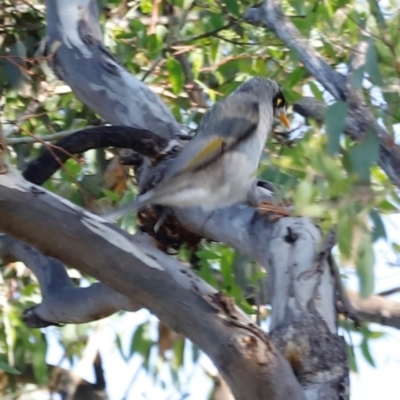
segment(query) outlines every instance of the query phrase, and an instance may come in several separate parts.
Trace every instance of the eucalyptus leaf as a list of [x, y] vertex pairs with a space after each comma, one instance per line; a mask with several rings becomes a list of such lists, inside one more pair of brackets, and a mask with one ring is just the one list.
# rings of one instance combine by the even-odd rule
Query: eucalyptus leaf
[[2, 370], [8, 373], [16, 375], [18, 375], [22, 373], [17, 369], [11, 366], [3, 361], [0, 360], [0, 370]]
[[352, 168], [353, 172], [357, 174], [361, 180], [365, 182], [369, 182], [370, 178], [370, 167], [377, 161], [379, 153], [379, 144], [376, 132], [370, 128], [367, 132], [364, 140], [354, 145], [349, 151]]
[[345, 124], [345, 120], [347, 113], [348, 106], [346, 102], [338, 101], [332, 105], [327, 108], [325, 116], [326, 131], [328, 136], [328, 150], [330, 154], [334, 154], [339, 152], [340, 146], [340, 135], [342, 134]]
[[173, 92], [177, 94], [181, 93], [184, 83], [184, 74], [181, 66], [179, 62], [175, 59], [171, 57], [167, 57], [167, 66], [169, 74], [169, 78], [171, 83]]
[[222, 0], [222, 1], [226, 6], [230, 13], [231, 13], [236, 16], [239, 16], [240, 14], [238, 2], [237, 0]]
[[371, 210], [370, 215], [374, 225], [374, 228], [372, 234], [374, 242], [375, 241], [381, 238], [385, 239], [387, 238], [386, 234], [386, 230], [381, 217], [377, 211], [375, 210]]
[[368, 51], [367, 49], [366, 58], [366, 63], [365, 67], [366, 71], [369, 75], [371, 81], [375, 84], [381, 86], [383, 85], [382, 77], [380, 71], [375, 44], [372, 38], [371, 38], [369, 42]]
[[375, 256], [372, 244], [372, 240], [369, 238], [364, 238], [361, 243], [358, 253], [357, 262], [357, 273], [359, 278], [360, 288], [360, 296], [363, 298], [367, 298], [373, 293], [374, 287], [374, 272]]
[[375, 363], [373, 358], [370, 352], [368, 341], [366, 338], [364, 338], [361, 343], [361, 350], [363, 355], [366, 360], [371, 366], [375, 367]]

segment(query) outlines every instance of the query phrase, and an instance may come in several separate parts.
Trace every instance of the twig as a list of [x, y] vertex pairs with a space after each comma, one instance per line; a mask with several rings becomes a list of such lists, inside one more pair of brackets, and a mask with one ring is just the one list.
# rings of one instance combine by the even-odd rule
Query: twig
[[377, 293], [377, 296], [383, 296], [383, 297], [398, 293], [400, 292], [400, 287], [395, 287], [397, 288], [388, 289], [390, 290], [383, 291], [379, 293]]
[[330, 254], [332, 248], [335, 244], [336, 238], [336, 232], [332, 229], [324, 238], [321, 245], [319, 252], [316, 254], [314, 262], [311, 268], [305, 271], [300, 274], [299, 278], [309, 279], [312, 276], [317, 272], [321, 272], [323, 261], [327, 259]]
[[[54, 133], [55, 134], [46, 135], [31, 137], [24, 137], [10, 138], [6, 140], [6, 144], [8, 145], [25, 144], [29, 144], [39, 142], [37, 141], [44, 142], [48, 142], [66, 137], [76, 132], [76, 130], [70, 130], [66, 131], [62, 131]], [[87, 129], [85, 128], [90, 128], [93, 126], [88, 126], [84, 128]]]
[[339, 270], [337, 265], [331, 253], [328, 256], [328, 263], [335, 282], [335, 291], [336, 303], [337, 311], [354, 322], [356, 328], [360, 328], [362, 320], [361, 318], [350, 302], [345, 292]]
[[235, 45], [253, 46], [257, 46], [261, 44], [259, 43], [254, 43], [242, 42], [230, 39], [228, 39], [220, 35], [216, 34], [215, 37], [219, 39]]
[[33, 183], [42, 184], [70, 158], [71, 154], [80, 154], [90, 149], [111, 147], [124, 148], [130, 148], [145, 156], [152, 158], [157, 157], [167, 146], [169, 141], [150, 131], [137, 127], [115, 126], [103, 126], [87, 129], [83, 129], [63, 138], [52, 147], [53, 152], [47, 149], [35, 160], [28, 164], [23, 173], [24, 178]]
[[185, 43], [194, 41], [216, 35], [217, 33], [232, 27], [235, 23], [235, 21], [230, 21], [230, 22], [226, 24], [221, 27], [204, 33], [199, 35], [193, 36], [177, 41], [177, 43]]

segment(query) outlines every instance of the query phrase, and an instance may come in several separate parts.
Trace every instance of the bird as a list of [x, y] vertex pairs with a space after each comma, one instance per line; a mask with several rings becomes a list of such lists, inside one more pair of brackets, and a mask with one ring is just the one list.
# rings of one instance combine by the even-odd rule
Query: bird
[[181, 208], [199, 206], [206, 211], [246, 201], [248, 193], [253, 185], [263, 150], [275, 117], [289, 130], [290, 124], [286, 114], [286, 101], [278, 83], [274, 80], [262, 77], [252, 77], [243, 83], [227, 97], [216, 103], [204, 116], [200, 122], [195, 136], [178, 154], [169, 165], [162, 180], [153, 188], [137, 196], [135, 200], [103, 216], [108, 222], [113, 222], [127, 213], [132, 213], [151, 205], [157, 205]]

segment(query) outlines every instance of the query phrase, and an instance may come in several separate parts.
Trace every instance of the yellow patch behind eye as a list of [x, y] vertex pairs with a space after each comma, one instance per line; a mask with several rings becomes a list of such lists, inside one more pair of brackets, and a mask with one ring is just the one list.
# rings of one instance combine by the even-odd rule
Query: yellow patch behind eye
[[200, 151], [186, 164], [185, 169], [195, 167], [200, 164], [217, 150], [222, 147], [223, 142], [221, 138], [217, 137], [213, 139]]
[[280, 98], [279, 97], [276, 101], [278, 108], [280, 105], [280, 104], [284, 101]]

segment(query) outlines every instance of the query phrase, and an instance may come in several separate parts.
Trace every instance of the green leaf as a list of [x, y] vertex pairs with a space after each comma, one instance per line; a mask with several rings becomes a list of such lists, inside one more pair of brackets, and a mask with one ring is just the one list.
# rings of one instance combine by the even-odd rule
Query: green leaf
[[368, 338], [371, 339], [378, 339], [384, 336], [385, 334], [384, 332], [376, 331], [370, 331], [368, 335]]
[[398, 210], [398, 208], [392, 203], [386, 199], [385, 199], [381, 202], [380, 202], [378, 206], [380, 211], [383, 212], [397, 212]]
[[238, 16], [240, 15], [239, 7], [237, 1], [235, 0], [222, 0], [224, 4], [225, 4], [227, 8], [233, 15]]
[[323, 96], [321, 91], [316, 84], [312, 81], [311, 81], [308, 83], [311, 90], [313, 94], [316, 99], [322, 102], [323, 100]]
[[392, 243], [392, 248], [396, 253], [400, 254], [400, 245], [396, 243]]
[[373, 240], [375, 241], [380, 238], [382, 238], [386, 239], [386, 231], [383, 223], [381, 217], [376, 210], [371, 210], [370, 215], [374, 225], [374, 228], [372, 234]]
[[377, 135], [374, 130], [368, 129], [365, 139], [351, 147], [349, 151], [352, 168], [353, 172], [357, 174], [362, 182], [369, 182], [370, 178], [370, 168], [376, 161], [378, 157], [379, 153], [379, 145]]
[[363, 84], [365, 68], [363, 65], [352, 72], [350, 80], [350, 82], [353, 88], [357, 89], [361, 89]]
[[227, 288], [228, 292], [232, 289], [233, 281], [232, 266], [233, 268], [233, 252], [229, 249], [224, 249], [221, 259], [220, 263], [221, 273], [225, 287]]
[[365, 337], [362, 341], [361, 346], [361, 350], [364, 357], [371, 366], [375, 367], [375, 363], [373, 358], [370, 352], [369, 347], [368, 341]]
[[380, 85], [379, 86], [383, 85], [383, 83], [379, 67], [376, 49], [375, 46], [373, 39], [371, 38], [369, 42], [369, 46], [366, 55], [366, 65], [365, 67], [366, 71], [369, 75], [370, 80], [376, 85]]
[[292, 88], [296, 85], [302, 80], [305, 75], [305, 69], [301, 67], [299, 67], [295, 69], [285, 78], [284, 82], [285, 87]]
[[348, 356], [349, 366], [350, 370], [357, 373], [358, 371], [358, 369], [355, 357], [354, 352], [353, 346], [351, 346], [347, 345], [346, 347]]
[[141, 11], [146, 14], [151, 12], [153, 8], [153, 1], [149, 0], [141, 0], [140, 3]]
[[192, 362], [195, 363], [198, 361], [200, 355], [200, 351], [198, 347], [194, 344], [192, 344]]
[[338, 228], [337, 232], [339, 249], [343, 256], [350, 257], [351, 253], [352, 235], [352, 225], [351, 216], [345, 212], [340, 212], [338, 220]]
[[7, 80], [12, 87], [17, 89], [22, 85], [23, 79], [24, 58], [26, 58], [26, 49], [24, 43], [18, 40], [14, 45], [11, 46], [9, 50], [4, 57], [4, 72]]
[[385, 24], [385, 19], [383, 14], [382, 14], [380, 6], [376, 0], [368, 0], [369, 5], [371, 14], [373, 15], [379, 25], [384, 24]]
[[8, 373], [17, 375], [21, 374], [21, 372], [15, 368], [4, 362], [0, 360], [0, 370], [2, 370]]
[[48, 367], [45, 361], [46, 350], [47, 348], [45, 340], [41, 338], [35, 338], [35, 345], [32, 350], [32, 361], [34, 373], [35, 377], [40, 384], [45, 384], [48, 379]]
[[172, 89], [175, 94], [177, 94], [181, 93], [184, 84], [184, 80], [185, 80], [183, 71], [181, 66], [179, 62], [175, 59], [171, 57], [167, 57], [167, 67], [169, 74], [170, 81], [172, 86]]
[[361, 298], [367, 298], [373, 293], [374, 287], [374, 271], [375, 257], [373, 249], [372, 242], [371, 238], [365, 238], [361, 243], [358, 253], [357, 262], [357, 271], [359, 279], [360, 285], [360, 294]]
[[117, 348], [118, 348], [121, 358], [126, 362], [130, 359], [129, 358], [125, 356], [122, 345], [122, 342], [119, 334], [116, 334], [116, 340], [115, 340]]
[[328, 135], [328, 150], [330, 154], [334, 154], [339, 152], [340, 147], [340, 135], [342, 134], [345, 124], [345, 120], [347, 113], [348, 106], [346, 102], [338, 101], [332, 105], [327, 108], [325, 116], [326, 131]]
[[185, 339], [175, 340], [173, 347], [173, 358], [172, 363], [173, 367], [177, 370], [181, 367], [183, 366], [184, 354], [185, 343]]
[[150, 350], [154, 342], [149, 338], [149, 324], [150, 323], [146, 322], [138, 326], [138, 327], [132, 336], [130, 350], [130, 358], [136, 352], [142, 355], [146, 362]]
[[306, 206], [311, 203], [311, 202], [313, 195], [313, 187], [311, 183], [307, 180], [303, 180], [298, 186], [294, 197], [295, 199], [295, 204], [297, 208], [301, 208]]

